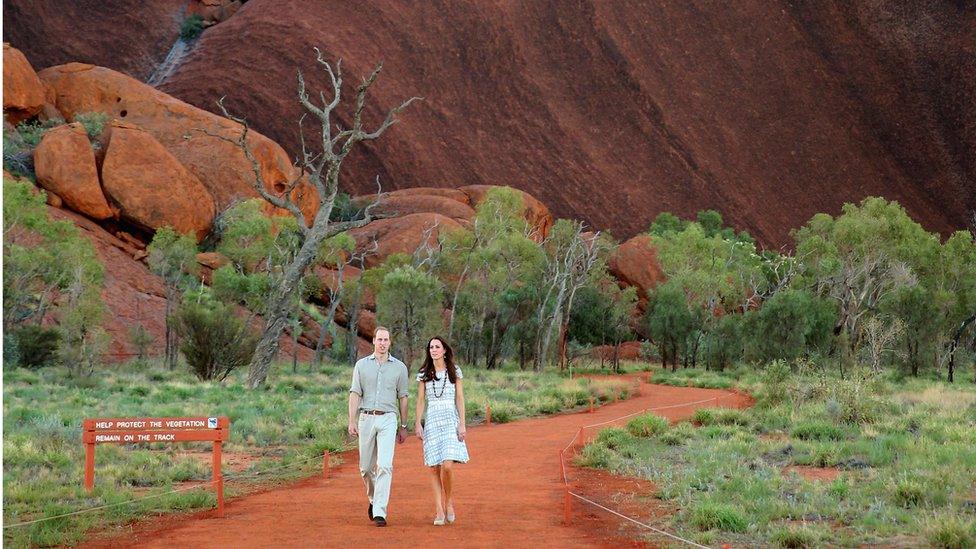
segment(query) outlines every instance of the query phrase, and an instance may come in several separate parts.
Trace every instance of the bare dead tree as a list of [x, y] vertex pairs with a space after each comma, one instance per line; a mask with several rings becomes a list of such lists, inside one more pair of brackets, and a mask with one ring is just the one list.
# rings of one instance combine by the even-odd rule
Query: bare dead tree
[[[357, 87], [351, 128], [333, 127], [332, 116], [341, 99], [342, 83], [341, 60], [334, 67], [324, 59], [320, 50], [315, 47], [316, 61], [330, 78], [332, 98], [327, 100], [324, 92], [319, 92], [317, 102], [310, 97], [301, 70], [297, 74], [298, 99], [305, 112], [300, 119], [301, 155], [296, 164], [298, 175], [279, 193], [270, 192], [248, 140], [249, 127], [245, 119], [230, 114], [221, 100], [217, 103], [224, 116], [241, 125], [242, 131], [235, 139], [205, 130], [197, 131], [236, 145], [251, 164], [253, 175], [252, 186], [262, 198], [274, 206], [289, 212], [298, 220], [301, 246], [290, 262], [283, 266], [280, 282], [271, 289], [265, 313], [265, 326], [250, 365], [247, 384], [249, 388], [257, 388], [265, 382], [271, 364], [279, 351], [279, 340], [291, 313], [293, 298], [306, 271], [316, 258], [324, 240], [343, 231], [363, 226], [372, 220], [370, 211], [376, 202], [366, 208], [363, 219], [333, 223], [330, 219], [338, 191], [341, 164], [357, 144], [377, 139], [398, 120], [397, 115], [420, 97], [412, 97], [389, 111], [381, 124], [373, 131], [365, 130], [362, 121], [367, 92], [376, 80], [382, 68], [380, 63]], [[306, 177], [317, 193], [319, 209], [310, 223], [293, 198], [292, 193]], [[313, 154], [305, 141], [303, 122], [309, 114], [320, 124], [321, 140]]]

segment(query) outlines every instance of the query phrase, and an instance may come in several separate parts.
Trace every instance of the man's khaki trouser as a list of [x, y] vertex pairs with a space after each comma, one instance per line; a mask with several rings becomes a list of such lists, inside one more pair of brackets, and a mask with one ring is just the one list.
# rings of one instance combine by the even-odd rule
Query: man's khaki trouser
[[387, 413], [382, 415], [360, 414], [358, 422], [359, 438], [360, 471], [364, 481], [368, 498], [372, 505], [373, 516], [386, 517], [392, 479], [393, 461], [397, 428], [397, 413]]

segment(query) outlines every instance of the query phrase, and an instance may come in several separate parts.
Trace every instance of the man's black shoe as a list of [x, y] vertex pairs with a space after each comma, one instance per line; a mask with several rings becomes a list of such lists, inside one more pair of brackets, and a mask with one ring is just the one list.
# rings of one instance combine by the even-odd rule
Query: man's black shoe
[[373, 519], [372, 504], [370, 504], [368, 505], [368, 509], [367, 511], [369, 519], [371, 520]]
[[377, 527], [383, 527], [387, 526], [387, 523], [385, 517], [379, 516], [373, 518], [374, 521]]

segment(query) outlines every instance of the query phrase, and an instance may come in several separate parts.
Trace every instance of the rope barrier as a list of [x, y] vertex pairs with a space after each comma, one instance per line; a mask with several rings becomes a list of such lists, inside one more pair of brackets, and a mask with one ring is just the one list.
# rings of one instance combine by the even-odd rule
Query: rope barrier
[[[158, 498], [168, 495], [198, 489], [205, 489], [215, 481], [208, 481], [197, 485], [179, 488], [157, 494], [110, 504], [102, 505], [61, 514], [2, 526], [5, 530], [82, 514]], [[249, 474], [227, 475], [223, 477], [224, 482], [232, 481], [236, 482], [261, 476], [271, 472], [293, 468], [297, 465], [309, 463], [313, 460], [320, 460], [321, 456], [313, 456], [308, 458], [270, 469], [266, 469]], [[347, 451], [355, 448], [355, 444], [348, 443], [341, 447], [340, 451]]]
[[565, 452], [571, 448], [582, 435], [584, 430], [615, 423], [634, 416], [656, 411], [693, 406], [721, 400], [736, 395], [730, 392], [723, 395], [702, 400], [685, 403], [652, 407], [644, 409], [609, 420], [580, 427], [569, 443], [559, 452], [560, 468], [563, 476], [565, 495], [565, 511], [567, 523], [570, 519], [571, 509], [569, 496], [571, 496], [652, 531], [697, 548], [709, 549], [695, 542], [653, 527], [602, 505], [570, 490], [565, 461]]
[[14, 528], [47, 521], [86, 513], [138, 502], [157, 498], [175, 493], [203, 488], [212, 482], [208, 482], [203, 484], [175, 489], [170, 491], [116, 503], [103, 505], [62, 514], [8, 525], [3, 525], [3, 529]]
[[707, 546], [701, 545], [693, 541], [685, 539], [636, 520], [598, 503], [585, 497], [570, 491], [569, 494], [581, 500], [631, 522], [655, 532], [668, 537], [685, 543], [697, 548], [705, 549], [709, 549]]

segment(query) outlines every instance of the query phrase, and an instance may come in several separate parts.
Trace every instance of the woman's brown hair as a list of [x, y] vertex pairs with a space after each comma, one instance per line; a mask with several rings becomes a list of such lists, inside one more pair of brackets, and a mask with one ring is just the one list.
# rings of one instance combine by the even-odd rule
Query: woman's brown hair
[[436, 340], [440, 342], [444, 348], [444, 360], [449, 381], [453, 384], [456, 384], [456, 368], [453, 359], [453, 350], [446, 340], [436, 335], [429, 340], [426, 349], [426, 356], [420, 371], [421, 373], [421, 382], [436, 381], [436, 373], [433, 360], [430, 354], [430, 343]]

